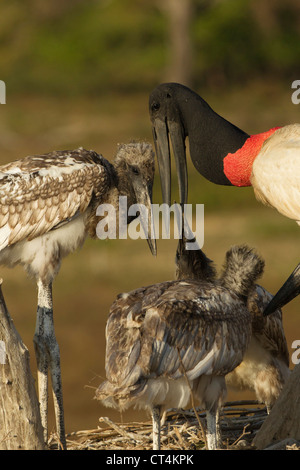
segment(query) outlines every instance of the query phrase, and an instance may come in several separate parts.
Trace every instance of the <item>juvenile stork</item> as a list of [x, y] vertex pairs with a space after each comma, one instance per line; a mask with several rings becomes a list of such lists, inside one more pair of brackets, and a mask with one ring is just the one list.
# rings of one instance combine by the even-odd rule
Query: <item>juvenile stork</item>
[[[282, 321], [282, 313], [279, 308], [269, 318], [263, 315], [264, 310], [272, 298], [271, 294], [260, 285], [256, 284], [254, 289], [248, 294], [247, 306], [251, 316], [251, 338], [242, 361], [233, 371], [226, 375], [226, 385], [237, 390], [250, 390], [254, 392], [258, 401], [265, 404], [269, 412], [279, 395], [290, 374], [289, 365], [289, 353]], [[179, 241], [176, 256], [176, 274], [178, 279], [206, 279], [212, 282], [217, 280], [217, 273], [211, 262], [201, 250], [186, 250], [186, 238], [182, 237]]]
[[[106, 328], [106, 372], [107, 380], [98, 387], [95, 397], [102, 401], [105, 406], [118, 408], [124, 410], [131, 406], [150, 410], [153, 421], [153, 450], [160, 448], [160, 413], [169, 408], [181, 408], [186, 407], [190, 399], [191, 388], [196, 402], [207, 411], [207, 439], [208, 449], [216, 449], [217, 443], [216, 419], [218, 410], [226, 395], [225, 375], [239, 365], [250, 340], [251, 332], [251, 317], [246, 305], [247, 297], [252, 289], [257, 278], [262, 274], [264, 264], [258, 255], [246, 247], [234, 247], [227, 252], [225, 266], [219, 282], [203, 280], [204, 270], [208, 279], [214, 276], [214, 269], [204, 255], [192, 261], [196, 271], [200, 272], [200, 278], [183, 280], [169, 281], [141, 288], [126, 294], [120, 294], [111, 308]], [[178, 277], [184, 276], [179, 266]]]
[[[96, 226], [99, 220], [95, 212], [100, 204], [109, 203], [118, 209], [118, 195], [127, 196], [129, 205], [136, 203], [144, 204], [150, 211], [152, 188], [154, 176], [154, 155], [151, 145], [147, 143], [131, 143], [119, 146], [113, 165], [95, 152], [81, 148], [70, 151], [56, 151], [43, 155], [29, 156], [0, 167], [0, 264], [10, 267], [20, 264], [36, 279], [38, 290], [38, 302], [36, 328], [34, 336], [34, 343], [37, 362], [40, 409], [45, 440], [47, 441], [48, 385], [48, 369], [51, 375], [57, 430], [61, 444], [65, 448], [64, 418], [59, 348], [55, 336], [53, 320], [52, 283], [59, 270], [62, 258], [75, 250], [82, 245], [87, 236], [96, 237]], [[147, 239], [151, 250], [155, 253], [155, 240]]]
[[274, 314], [267, 317], [263, 314], [265, 309], [273, 297], [269, 292], [260, 285], [256, 285], [255, 290], [249, 295], [247, 305], [251, 314], [252, 324], [251, 326], [252, 330], [251, 340], [240, 365], [234, 370], [226, 376], [226, 384], [231, 387], [237, 390], [250, 390], [254, 392], [258, 401], [265, 404], [268, 414], [279, 396], [290, 374], [289, 363], [289, 353], [282, 321], [282, 313], [280, 309], [275, 310]]
[[[177, 170], [181, 203], [186, 203], [187, 199], [188, 182], [185, 141], [188, 136], [190, 156], [195, 167], [200, 174], [215, 184], [237, 186], [252, 186], [258, 199], [276, 209], [282, 214], [300, 223], [300, 124], [294, 124], [281, 127], [275, 127], [265, 132], [251, 136], [226, 120], [215, 112], [211, 108], [200, 96], [185, 86], [175, 83], [165, 83], [155, 88], [149, 96], [149, 109], [161, 180], [163, 199], [165, 203], [170, 204], [171, 195], [170, 172], [170, 155], [169, 136], [172, 144]], [[273, 299], [265, 314], [271, 313], [291, 300], [300, 293], [300, 263], [287, 281]]]

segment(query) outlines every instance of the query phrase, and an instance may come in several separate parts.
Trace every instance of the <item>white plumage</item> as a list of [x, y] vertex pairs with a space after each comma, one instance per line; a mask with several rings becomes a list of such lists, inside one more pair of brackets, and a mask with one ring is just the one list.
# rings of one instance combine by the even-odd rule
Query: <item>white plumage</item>
[[[171, 407], [178, 408], [187, 406], [190, 399], [190, 386], [198, 405], [206, 409], [208, 430], [207, 439], [209, 449], [215, 449], [218, 444], [217, 440], [216, 419], [218, 410], [226, 396], [225, 376], [241, 363], [251, 335], [251, 317], [246, 305], [246, 301], [255, 281], [262, 273], [264, 263], [258, 256], [246, 247], [234, 247], [227, 254], [224, 271], [219, 281], [213, 279], [214, 271], [209, 265], [205, 256], [195, 261], [194, 273], [201, 272], [200, 279], [195, 276], [191, 279], [165, 282], [120, 295], [111, 307], [106, 329], [106, 369], [107, 381], [100, 385], [95, 395], [106, 405], [124, 409], [130, 406], [142, 407], [151, 410], [154, 424], [154, 430], [158, 428], [159, 412]], [[159, 448], [159, 440], [154, 432], [154, 449]], [[185, 265], [183, 271], [177, 275], [184, 276]]]
[[[37, 319], [34, 342], [37, 359], [40, 408], [46, 441], [47, 435], [48, 368], [51, 374], [57, 430], [61, 444], [65, 448], [65, 437], [59, 349], [55, 337], [53, 321], [52, 290], [52, 281], [59, 270], [62, 258], [75, 250], [82, 245], [87, 236], [96, 237], [96, 227], [99, 219], [96, 215], [96, 210], [100, 203], [111, 203], [118, 210], [118, 195], [128, 196], [128, 206], [134, 203], [142, 203], [150, 209], [152, 188], [154, 176], [154, 154], [150, 144], [141, 142], [122, 145], [118, 149], [113, 165], [95, 152], [81, 148], [70, 151], [56, 151], [44, 155], [30, 156], [0, 167], [0, 264], [12, 267], [18, 264], [22, 265], [36, 280], [38, 288], [38, 302]], [[150, 249], [155, 253], [155, 244], [148, 238]]]
[[276, 209], [283, 215], [300, 223], [300, 124], [293, 124], [277, 129], [264, 143], [253, 163], [252, 170], [251, 181], [256, 197], [264, 203]]
[[[257, 199], [266, 204], [276, 209], [285, 216], [294, 220], [300, 225], [300, 124], [291, 124], [278, 129], [265, 141], [261, 149], [253, 163], [252, 169], [251, 182]], [[293, 272], [274, 297], [266, 307], [264, 314], [268, 315], [289, 302], [300, 293], [300, 264], [298, 264]]]

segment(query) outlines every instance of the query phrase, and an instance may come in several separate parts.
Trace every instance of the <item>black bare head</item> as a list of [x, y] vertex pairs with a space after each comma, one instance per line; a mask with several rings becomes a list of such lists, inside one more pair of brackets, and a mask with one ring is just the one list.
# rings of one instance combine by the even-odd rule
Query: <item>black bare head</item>
[[156, 243], [155, 238], [151, 239], [152, 215], [152, 192], [154, 177], [155, 165], [153, 148], [151, 144], [146, 142], [130, 142], [132, 143], [119, 145], [114, 161], [114, 167], [116, 172], [118, 183], [117, 181], [119, 195], [123, 196], [127, 196], [127, 204], [128, 208], [134, 204], [140, 204], [146, 208], [146, 218], [140, 213], [141, 224], [145, 233], [152, 254], [156, 256]]
[[207, 103], [196, 93], [190, 89], [177, 83], [164, 83], [155, 88], [149, 96], [149, 112], [152, 125], [155, 148], [158, 160], [163, 198], [164, 202], [170, 205], [171, 193], [170, 148], [169, 137], [172, 145], [176, 165], [181, 203], [187, 203], [188, 178], [187, 173], [185, 138], [189, 138], [190, 155], [194, 165], [199, 173], [216, 184], [231, 185], [223, 170], [223, 160], [228, 153], [233, 152], [242, 147], [249, 135], [244, 132], [215, 113]]

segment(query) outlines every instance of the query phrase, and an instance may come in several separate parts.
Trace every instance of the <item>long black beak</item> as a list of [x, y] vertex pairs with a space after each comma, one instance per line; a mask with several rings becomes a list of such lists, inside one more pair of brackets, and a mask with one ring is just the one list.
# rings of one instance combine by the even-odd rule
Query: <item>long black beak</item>
[[160, 119], [156, 119], [153, 124], [153, 138], [158, 162], [163, 200], [164, 203], [171, 205], [171, 169], [170, 154], [169, 135], [171, 140], [176, 166], [178, 179], [180, 203], [183, 204], [187, 203], [188, 181], [186, 158], [185, 136], [181, 125], [174, 121], [163, 121]]
[[293, 272], [286, 281], [273, 298], [269, 303], [264, 311], [264, 317], [272, 313], [278, 309], [282, 307], [292, 300], [298, 295], [300, 294], [300, 262]]

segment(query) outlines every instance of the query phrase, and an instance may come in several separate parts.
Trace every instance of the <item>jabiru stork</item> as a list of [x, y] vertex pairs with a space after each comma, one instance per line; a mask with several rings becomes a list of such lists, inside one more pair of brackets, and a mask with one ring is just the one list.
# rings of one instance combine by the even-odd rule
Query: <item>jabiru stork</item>
[[[188, 136], [191, 160], [199, 173], [213, 183], [240, 187], [251, 185], [258, 200], [276, 209], [281, 213], [300, 224], [300, 123], [274, 128], [260, 134], [250, 135], [217, 114], [202, 97], [187, 87], [176, 83], [162, 83], [151, 92], [149, 99], [149, 110], [161, 181], [163, 201], [170, 205], [171, 195], [170, 147], [169, 136], [172, 146], [176, 165], [181, 203], [187, 203], [188, 181], [185, 140]], [[265, 310], [265, 315], [270, 314], [290, 301], [300, 293], [300, 262], [291, 275], [274, 297]]]
[[[251, 316], [251, 339], [240, 364], [225, 377], [227, 387], [238, 391], [249, 390], [254, 392], [258, 401], [265, 404], [268, 414], [280, 394], [284, 385], [290, 376], [289, 363], [289, 353], [282, 320], [282, 313], [279, 308], [271, 315], [266, 318], [263, 314], [265, 308], [273, 297], [262, 285], [255, 284], [254, 288], [248, 293], [247, 306]], [[201, 249], [187, 250], [186, 245], [187, 240], [184, 233], [178, 243], [176, 255], [176, 279], [192, 279], [200, 281], [217, 282], [218, 275], [214, 265]]]
[[207, 448], [212, 451], [220, 445], [217, 426], [218, 412], [226, 396], [225, 375], [234, 370], [241, 362], [251, 338], [251, 315], [247, 305], [247, 299], [255, 287], [255, 282], [263, 274], [264, 262], [260, 256], [247, 246], [234, 246], [227, 252], [224, 267], [219, 279], [215, 279], [216, 273], [211, 261], [200, 251], [190, 251], [186, 257], [179, 249], [176, 259], [178, 280], [162, 282], [119, 295], [111, 307], [106, 327], [106, 355], [105, 364], [107, 380], [100, 385], [96, 392], [96, 398], [106, 406], [124, 410], [132, 406], [149, 410], [152, 415], [153, 425], [153, 450], [160, 450], [160, 414], [170, 408], [183, 408], [187, 406], [192, 392], [196, 403], [206, 410], [207, 428]]
[[[151, 214], [151, 202], [154, 173], [154, 153], [151, 144], [143, 141], [119, 145], [113, 164], [94, 151], [81, 148], [75, 150], [55, 151], [41, 155], [28, 156], [0, 167], [0, 264], [11, 268], [20, 263], [36, 281], [38, 289], [38, 305], [34, 343], [38, 372], [38, 383], [40, 410], [45, 442], [48, 436], [48, 371], [50, 372], [58, 437], [62, 447], [66, 447], [61, 373], [59, 348], [55, 335], [53, 317], [52, 283], [59, 270], [62, 259], [82, 245], [88, 236], [96, 239], [96, 227], [100, 219], [97, 215], [97, 207], [105, 202], [111, 204], [119, 211], [118, 195], [128, 196], [128, 204], [143, 203]], [[155, 240], [147, 238], [152, 254], [156, 252]], [[128, 217], [128, 223], [133, 219]]]

